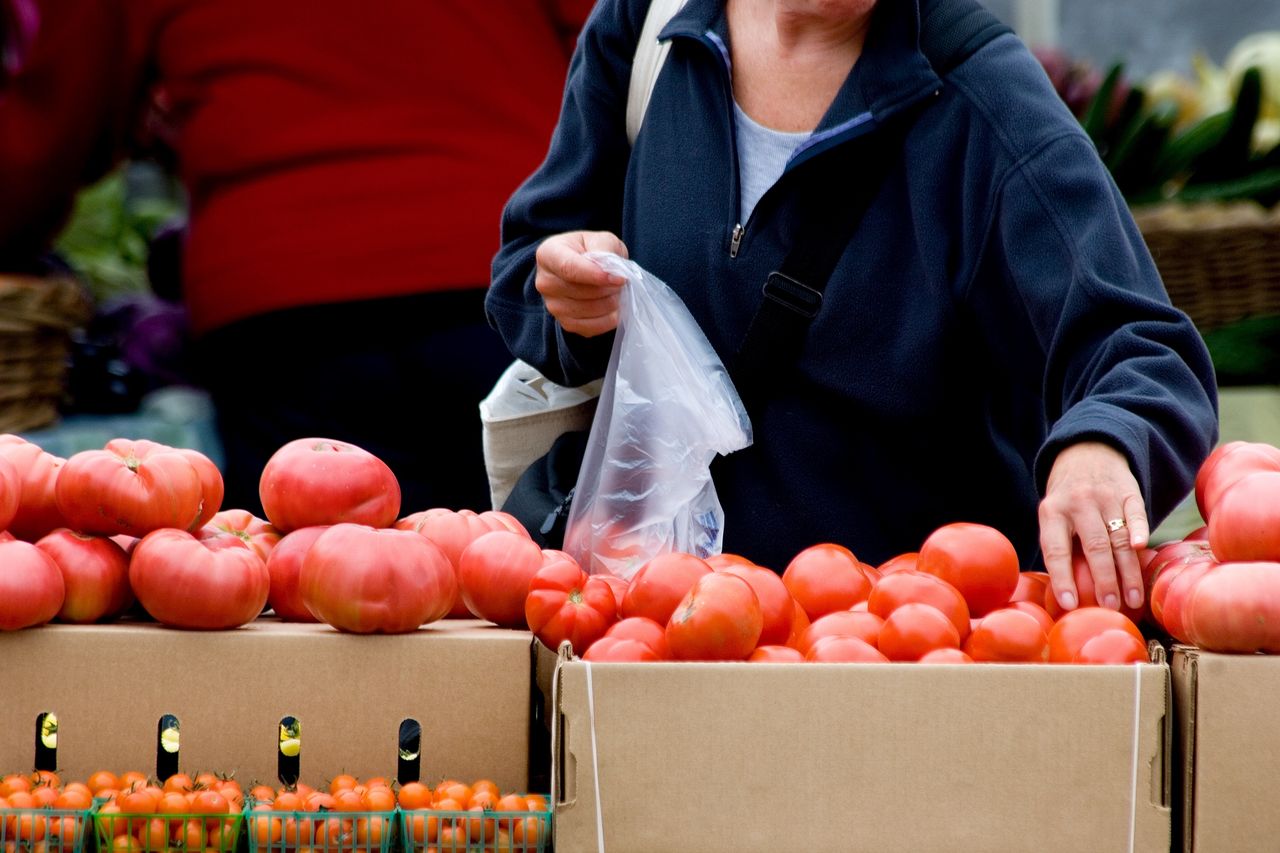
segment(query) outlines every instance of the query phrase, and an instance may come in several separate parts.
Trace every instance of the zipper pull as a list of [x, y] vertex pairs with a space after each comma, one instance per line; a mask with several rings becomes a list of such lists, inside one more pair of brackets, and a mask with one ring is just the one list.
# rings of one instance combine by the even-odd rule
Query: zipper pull
[[736, 258], [745, 229], [742, 224], [735, 224], [732, 234], [729, 254], [731, 258]]

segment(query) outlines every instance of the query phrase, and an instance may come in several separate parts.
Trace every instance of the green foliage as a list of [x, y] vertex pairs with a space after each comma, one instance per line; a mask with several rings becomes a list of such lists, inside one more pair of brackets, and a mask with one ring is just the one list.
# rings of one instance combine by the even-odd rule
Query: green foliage
[[125, 167], [121, 167], [78, 194], [70, 220], [55, 242], [55, 248], [86, 282], [96, 301], [101, 302], [114, 296], [148, 290], [146, 267], [148, 242], [159, 227], [181, 213], [183, 206], [180, 196], [171, 186], [150, 188], [143, 192], [128, 192]]

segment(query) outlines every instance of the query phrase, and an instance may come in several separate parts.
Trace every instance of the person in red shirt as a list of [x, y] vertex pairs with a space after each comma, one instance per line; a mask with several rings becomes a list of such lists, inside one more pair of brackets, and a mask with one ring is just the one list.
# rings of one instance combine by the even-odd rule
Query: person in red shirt
[[383, 457], [402, 481], [405, 513], [434, 506], [487, 508], [477, 406], [511, 357], [486, 322], [482, 306], [504, 201], [542, 159], [559, 107], [573, 42], [592, 0], [504, 0], [500, 3], [394, 0], [362, 5], [321, 0], [0, 0], [37, 15], [21, 70], [0, 87], [0, 268], [18, 268], [44, 249], [64, 218], [74, 189], [117, 160], [142, 115], [172, 151], [190, 203], [181, 279], [201, 378], [213, 397], [226, 456], [227, 505], [258, 510], [257, 479], [271, 452], [294, 437], [320, 436], [351, 441]]

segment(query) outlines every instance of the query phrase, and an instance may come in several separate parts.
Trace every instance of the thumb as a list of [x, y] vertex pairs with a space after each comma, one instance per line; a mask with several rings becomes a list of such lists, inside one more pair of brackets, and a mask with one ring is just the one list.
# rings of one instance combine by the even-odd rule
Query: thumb
[[620, 238], [611, 232], [601, 231], [597, 232], [584, 232], [583, 241], [585, 251], [609, 252], [624, 258], [628, 258], [627, 248]]

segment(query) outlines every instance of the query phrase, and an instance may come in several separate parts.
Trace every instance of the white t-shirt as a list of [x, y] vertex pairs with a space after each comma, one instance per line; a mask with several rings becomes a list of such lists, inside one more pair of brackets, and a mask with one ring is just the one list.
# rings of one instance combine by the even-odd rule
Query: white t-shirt
[[759, 199], [778, 180], [794, 150], [810, 136], [811, 132], [783, 132], [760, 125], [748, 116], [735, 101], [734, 105], [740, 189], [740, 223], [746, 222]]

